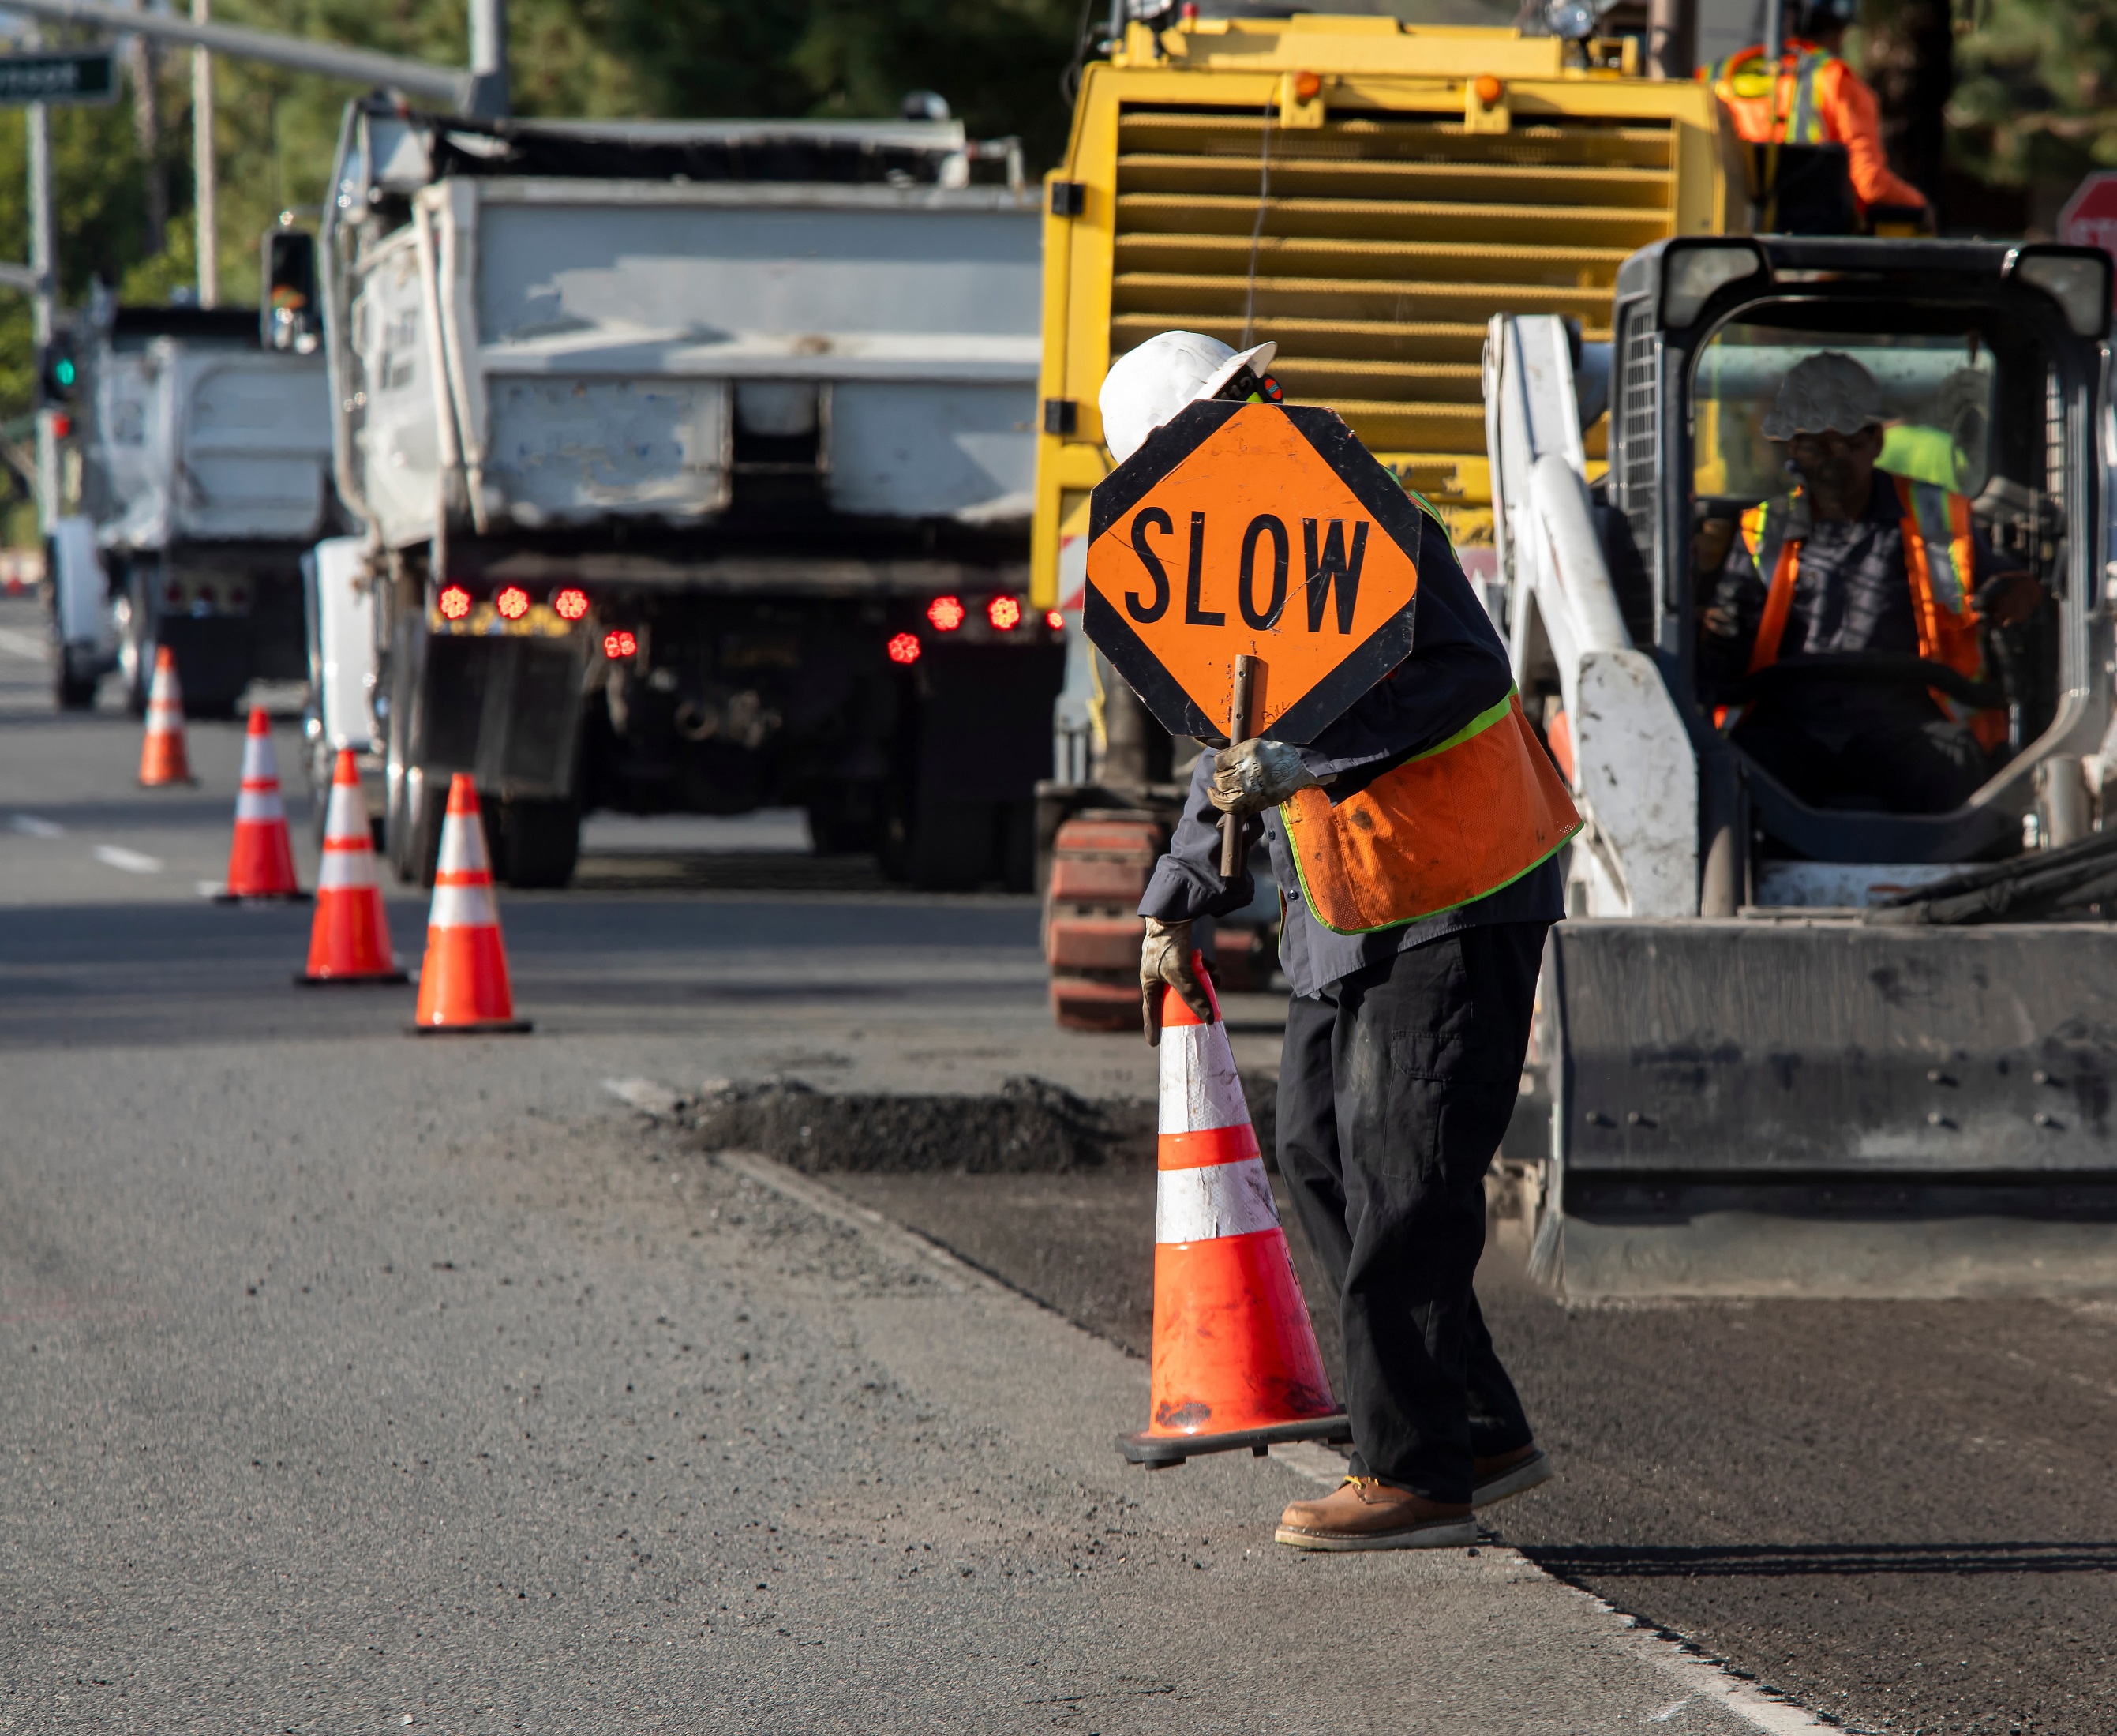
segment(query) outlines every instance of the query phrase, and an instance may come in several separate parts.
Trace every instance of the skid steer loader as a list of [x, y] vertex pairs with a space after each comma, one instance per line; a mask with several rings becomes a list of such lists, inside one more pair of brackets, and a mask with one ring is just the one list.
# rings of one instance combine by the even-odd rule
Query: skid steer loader
[[[1634, 252], [1617, 271], [1611, 344], [1588, 344], [1558, 316], [1501, 315], [1490, 323], [1483, 369], [1501, 578], [1487, 595], [1509, 641], [1523, 698], [1575, 786], [1587, 824], [1567, 864], [1569, 920], [1552, 931], [1524, 1096], [1507, 1149], [1537, 1158], [1532, 1273], [1567, 1295], [2057, 1294], [2117, 1286], [2117, 778], [2112, 690], [2110, 261], [2103, 253], [2039, 245], [1764, 237], [1672, 238]], [[1792, 658], [1748, 680], [1796, 705], [1815, 676], [1924, 690], [2005, 721], [1986, 782], [1953, 813], [1896, 813], [1886, 779], [1812, 806], [1746, 755], [1726, 732], [1728, 702], [1700, 670], [1700, 620], [1743, 513], [1790, 486], [1761, 422], [1789, 367], [1824, 349], [1855, 356], [1880, 385], [1888, 421], [1881, 466], [1967, 496], [1994, 548], [2041, 579], [2047, 599], [2019, 626], [1987, 630], [1981, 677], [1913, 657]], [[1590, 487], [1580, 426], [1607, 386], [1608, 471]]]

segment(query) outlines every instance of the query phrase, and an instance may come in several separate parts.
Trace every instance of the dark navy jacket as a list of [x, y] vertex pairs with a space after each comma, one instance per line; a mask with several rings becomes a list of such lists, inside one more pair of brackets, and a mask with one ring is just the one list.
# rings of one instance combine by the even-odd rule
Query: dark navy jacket
[[[1514, 683], [1505, 646], [1465, 576], [1441, 528], [1428, 517], [1421, 543], [1411, 655], [1299, 752], [1316, 775], [1337, 774], [1326, 792], [1338, 802], [1413, 755], [1439, 743], [1506, 695]], [[1252, 847], [1262, 839], [1284, 907], [1280, 962], [1295, 994], [1310, 996], [1354, 970], [1448, 934], [1495, 922], [1556, 922], [1563, 914], [1562, 874], [1558, 856], [1488, 897], [1424, 920], [1364, 935], [1341, 935], [1319, 924], [1307, 907], [1276, 809], [1249, 822]], [[1249, 876], [1225, 884], [1219, 875], [1220, 815], [1207, 795], [1218, 755], [1208, 747], [1195, 766], [1183, 815], [1139, 905], [1140, 915], [1169, 921], [1224, 915], [1248, 905], [1255, 893]]]

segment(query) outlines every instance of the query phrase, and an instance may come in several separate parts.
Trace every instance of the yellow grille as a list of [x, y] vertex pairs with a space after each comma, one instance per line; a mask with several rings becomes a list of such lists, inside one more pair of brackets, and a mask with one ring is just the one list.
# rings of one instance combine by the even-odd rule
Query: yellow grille
[[[1371, 450], [1446, 491], [1458, 470], [1482, 475], [1484, 441], [1479, 361], [1486, 322], [1494, 312], [1557, 313], [1580, 320], [1588, 338], [1607, 339], [1616, 270], [1632, 251], [1673, 232], [1675, 138], [1668, 123], [1552, 118], [1498, 133], [1468, 132], [1460, 122], [1369, 116], [1291, 130], [1252, 116], [1131, 109], [1119, 116], [1110, 351], [1113, 358], [1163, 329], [1191, 328], [1235, 344], [1271, 337], [1280, 345], [1273, 370], [1293, 401], [1325, 404], [1344, 416]], [[1601, 429], [1590, 436], [1591, 454], [1602, 455]]]

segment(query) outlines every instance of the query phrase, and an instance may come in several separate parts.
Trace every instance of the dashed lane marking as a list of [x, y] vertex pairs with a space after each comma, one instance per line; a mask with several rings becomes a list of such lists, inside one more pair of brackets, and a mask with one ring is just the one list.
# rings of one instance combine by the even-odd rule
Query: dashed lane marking
[[17, 833], [41, 839], [53, 839], [65, 835], [66, 829], [63, 825], [33, 815], [16, 814], [11, 817], [11, 829]]
[[135, 874], [155, 874], [163, 870], [165, 864], [159, 858], [120, 847], [99, 844], [94, 847], [91, 853], [96, 860], [109, 866]]
[[46, 660], [49, 642], [42, 635], [19, 629], [0, 628], [0, 650], [22, 658], [42, 663]]

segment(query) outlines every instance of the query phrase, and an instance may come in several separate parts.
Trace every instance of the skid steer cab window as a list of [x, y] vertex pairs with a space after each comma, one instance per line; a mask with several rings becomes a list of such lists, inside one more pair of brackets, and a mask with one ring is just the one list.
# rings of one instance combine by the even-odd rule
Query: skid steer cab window
[[[2056, 523], [2064, 478], [2051, 459], [2052, 362], [2033, 335], [1978, 310], [1872, 303], [1787, 306], [1783, 323], [1751, 318], [1722, 327], [1696, 353], [1690, 394], [1695, 702], [1745, 761], [1767, 832], [1809, 855], [1838, 847], [1798, 814], [1837, 809], [1935, 815], [1957, 811], [2048, 721], [2055, 704], [2057, 640], [2050, 575], [2037, 569], [2034, 539], [2012, 527]], [[1870, 314], [1881, 329], [1847, 330], [1847, 315]]]
[[1694, 386], [1695, 493], [1701, 501], [1747, 505], [1791, 492], [1787, 448], [1764, 431], [1787, 374], [1806, 358], [1829, 352], [1847, 356], [1861, 366], [1879, 389], [1884, 434], [1879, 469], [1975, 497], [1990, 476], [1990, 434], [1996, 358], [1976, 330], [1949, 336], [1822, 333], [1754, 325], [1730, 325], [1700, 352]]

